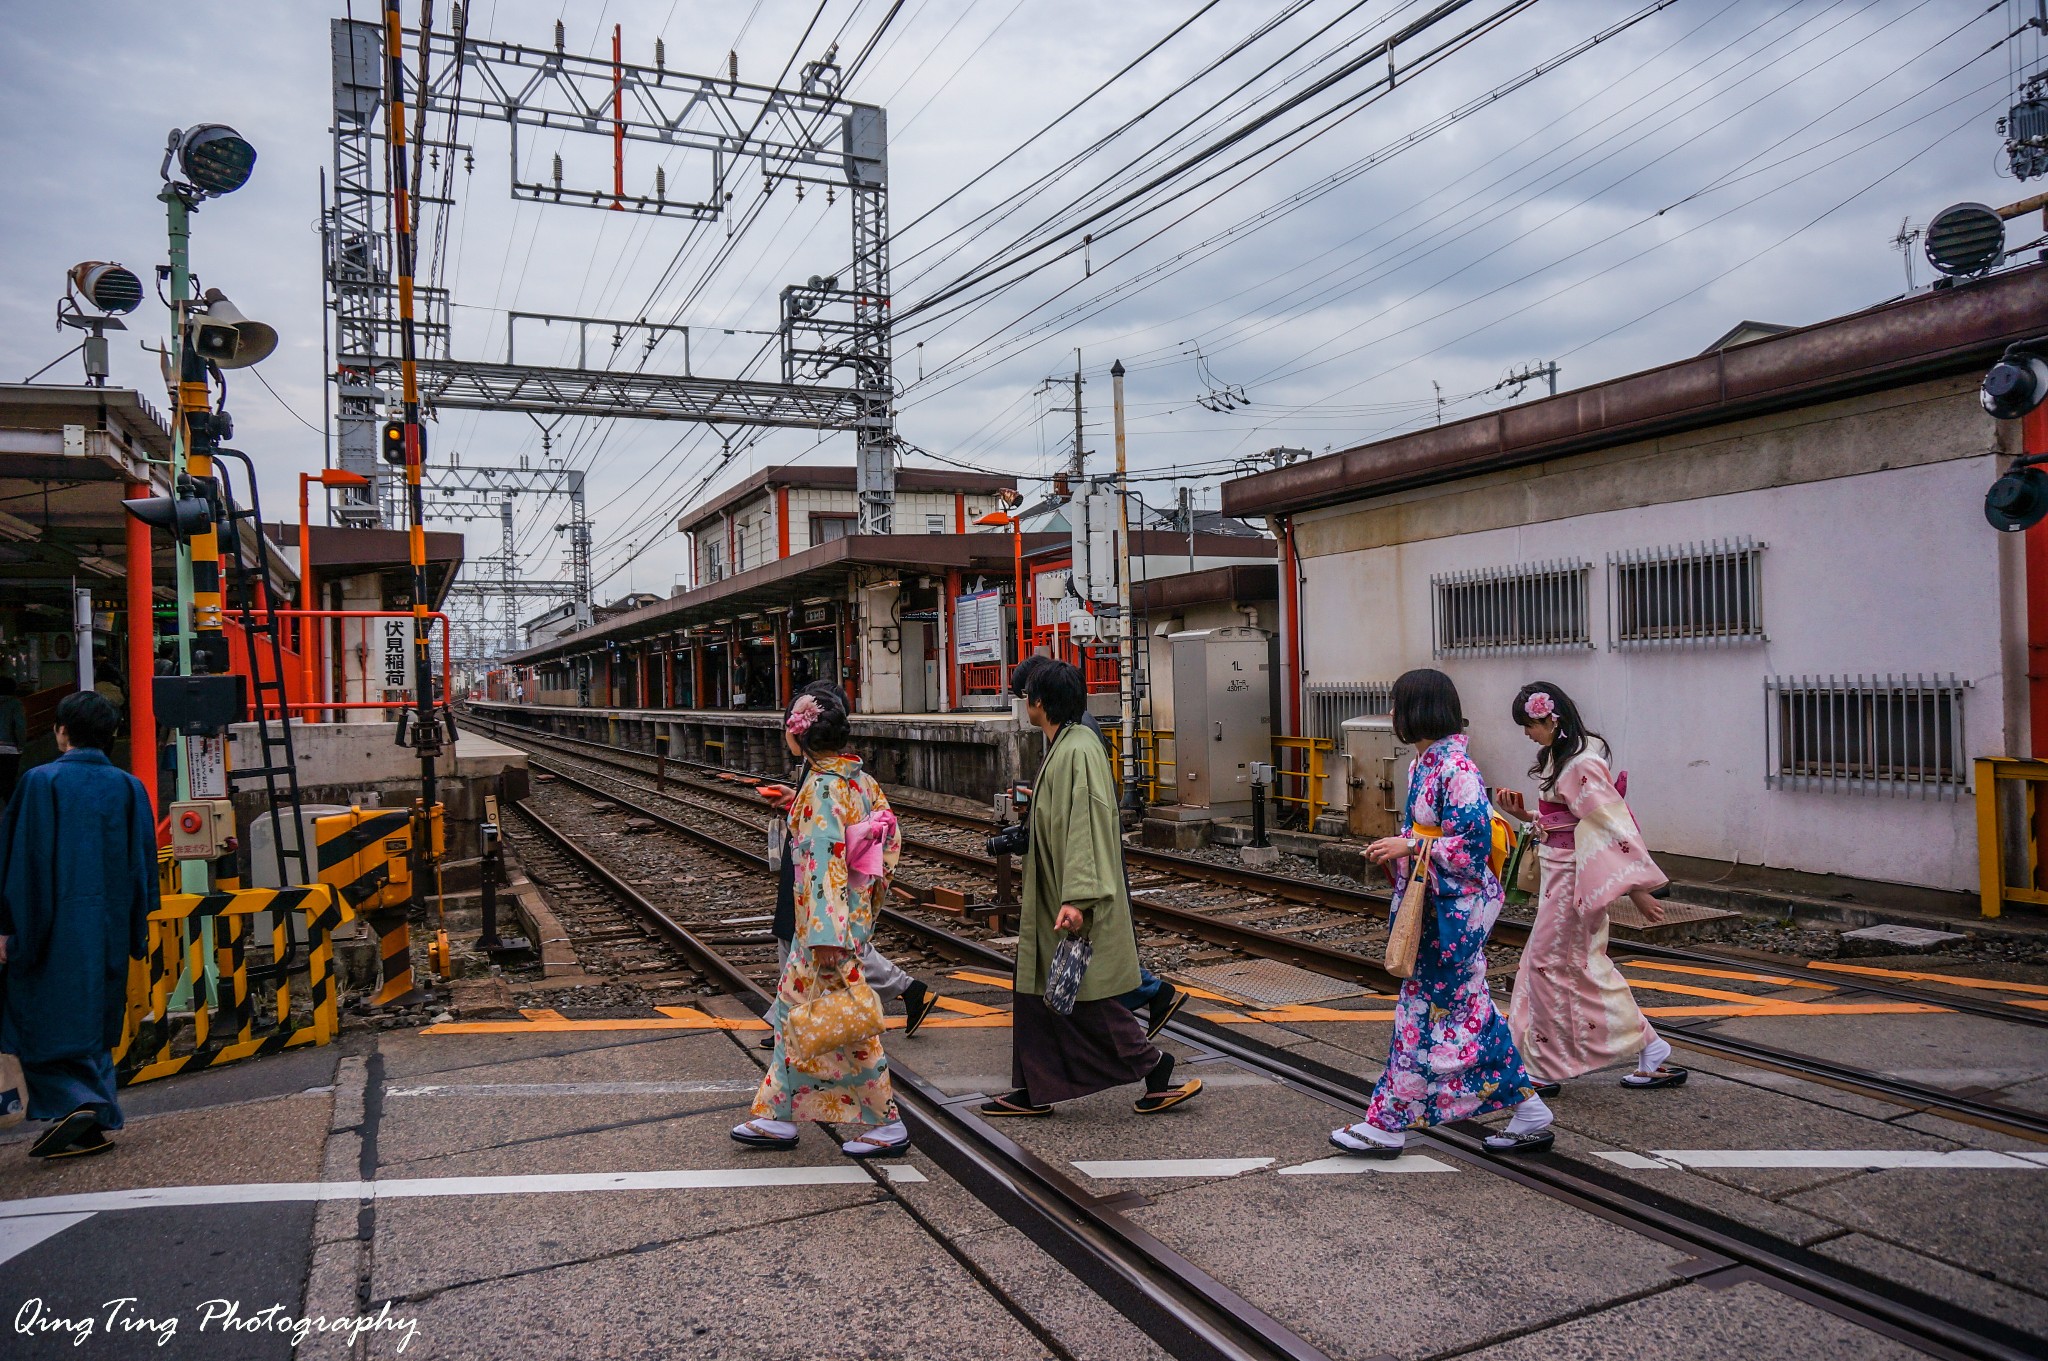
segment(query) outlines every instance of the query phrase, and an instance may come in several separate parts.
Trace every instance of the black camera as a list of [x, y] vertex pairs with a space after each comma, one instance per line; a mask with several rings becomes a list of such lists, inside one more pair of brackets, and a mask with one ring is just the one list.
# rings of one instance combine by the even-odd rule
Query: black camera
[[1028, 822], [1022, 822], [1006, 827], [986, 840], [987, 853], [991, 856], [1022, 855], [1028, 850], [1030, 837]]

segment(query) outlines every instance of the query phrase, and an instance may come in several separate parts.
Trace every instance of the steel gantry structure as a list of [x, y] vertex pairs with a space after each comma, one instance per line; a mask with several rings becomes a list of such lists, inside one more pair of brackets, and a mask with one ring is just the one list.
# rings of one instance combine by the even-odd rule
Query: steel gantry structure
[[[806, 65], [800, 89], [765, 86], [671, 70], [658, 40], [652, 65], [607, 58], [569, 53], [558, 22], [552, 49], [469, 36], [461, 5], [447, 29], [405, 30], [404, 105], [421, 120], [438, 115], [452, 128], [504, 124], [509, 132], [509, 194], [519, 200], [712, 221], [730, 212], [736, 175], [757, 165], [767, 185], [809, 184], [849, 200], [852, 266], [845, 288], [835, 277], [784, 290], [778, 333], [783, 381], [648, 370], [655, 335], [687, 328], [634, 321], [552, 315], [547, 320], [647, 331], [650, 339], [634, 367], [568, 367], [513, 363], [509, 340], [506, 361], [455, 357], [447, 289], [416, 287], [421, 400], [426, 407], [850, 431], [856, 434], [861, 533], [891, 532], [897, 450], [891, 374], [886, 111], [841, 98], [838, 67], [829, 60]], [[396, 360], [398, 326], [382, 111], [386, 79], [380, 27], [372, 22], [332, 20], [334, 178], [324, 218], [324, 274], [331, 319], [339, 465], [382, 482], [377, 433]], [[610, 185], [566, 184], [559, 155], [548, 180], [521, 178], [520, 139], [538, 132], [590, 135], [611, 141], [614, 171]], [[657, 169], [647, 193], [626, 190], [625, 150], [634, 143], [701, 153], [702, 180], [686, 191]], [[380, 524], [387, 497], [374, 488], [345, 496], [337, 510], [344, 523]], [[423, 152], [474, 159], [474, 148], [450, 134], [442, 140], [416, 139]], [[581, 594], [588, 603], [587, 528]], [[415, 195], [415, 202], [448, 204], [446, 196]], [[548, 470], [508, 470], [544, 479]]]

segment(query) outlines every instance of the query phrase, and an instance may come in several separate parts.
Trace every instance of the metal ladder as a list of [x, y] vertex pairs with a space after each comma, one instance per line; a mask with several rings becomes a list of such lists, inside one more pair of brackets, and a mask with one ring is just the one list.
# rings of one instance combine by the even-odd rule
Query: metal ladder
[[[229, 770], [230, 785], [261, 779], [271, 820], [279, 883], [285, 886], [311, 884], [317, 878], [306, 841], [276, 606], [270, 591], [269, 551], [261, 520], [260, 497], [252, 464], [238, 451], [222, 449], [216, 455], [238, 459], [249, 472], [251, 509], [238, 509], [224, 476], [220, 481], [226, 508], [232, 591], [248, 654], [252, 709], [259, 746], [259, 763], [251, 768]], [[250, 521], [256, 530], [256, 563], [253, 571], [244, 556], [238, 525]], [[267, 679], [259, 650], [259, 639], [266, 640], [270, 669]], [[285, 808], [290, 809], [290, 839], [287, 845]], [[287, 869], [286, 860], [296, 860], [296, 875]], [[269, 714], [274, 705], [277, 716], [275, 732]], [[255, 607], [260, 588], [261, 610]]]

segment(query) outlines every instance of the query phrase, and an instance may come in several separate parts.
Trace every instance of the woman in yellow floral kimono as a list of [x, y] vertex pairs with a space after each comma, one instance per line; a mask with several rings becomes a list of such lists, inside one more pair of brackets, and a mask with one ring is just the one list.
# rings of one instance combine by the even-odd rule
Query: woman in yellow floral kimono
[[[879, 784], [844, 749], [850, 734], [844, 699], [816, 693], [797, 699], [785, 721], [785, 739], [793, 753], [808, 758], [808, 773], [790, 808], [787, 854], [795, 858], [796, 936], [781, 975], [770, 1019], [778, 1041], [752, 1107], [752, 1118], [733, 1129], [732, 1138], [751, 1147], [786, 1149], [796, 1146], [800, 1122], [856, 1122], [868, 1127], [841, 1149], [854, 1158], [896, 1155], [908, 1148], [908, 1133], [899, 1118], [879, 1035], [795, 1067], [784, 1050], [784, 1021], [790, 1010], [861, 978], [856, 956], [870, 937], [900, 850], [900, 835]], [[855, 864], [850, 874], [849, 843]]]

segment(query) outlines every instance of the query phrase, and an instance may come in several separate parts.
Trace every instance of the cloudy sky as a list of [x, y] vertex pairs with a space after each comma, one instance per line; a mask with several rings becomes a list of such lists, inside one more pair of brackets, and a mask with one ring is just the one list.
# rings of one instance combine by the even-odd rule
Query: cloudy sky
[[[470, 34], [548, 47], [560, 18], [569, 50], [608, 55], [615, 23], [628, 60], [651, 61], [659, 37], [668, 67], [767, 81], [838, 44], [851, 98], [889, 109], [900, 432], [929, 455], [1034, 478], [1065, 464], [1073, 433], [1068, 387], [1044, 383], [1082, 363], [1091, 467], [1107, 465], [1110, 361], [1129, 366], [1130, 455], [1147, 499], [1169, 504], [1183, 480], [1208, 504], [1232, 464], [1280, 445], [1324, 451], [1515, 399], [1501, 380], [1518, 366], [1555, 360], [1566, 388], [1694, 354], [1742, 318], [1805, 324], [1899, 295], [1909, 276], [1895, 237], [1955, 201], [2012, 202], [2035, 190], [2004, 171], [1996, 121], [2044, 51], [2024, 0], [1478, 0], [1398, 45], [1393, 58], [1342, 67], [1438, 6], [1418, 0], [824, 0], [475, 0]], [[331, 164], [329, 26], [348, 0], [0, 0], [10, 39], [0, 54], [0, 313], [0, 373], [25, 377], [74, 343], [51, 323], [65, 268], [79, 259], [119, 259], [146, 276], [165, 255], [157, 167], [171, 126], [227, 121], [260, 148], [252, 184], [196, 216], [194, 268], [284, 337], [260, 377], [232, 376], [239, 445], [263, 461], [273, 515], [292, 504], [292, 474], [322, 463], [321, 177]], [[502, 359], [510, 309], [686, 323], [694, 372], [774, 375], [760, 354], [781, 285], [846, 267], [847, 205], [737, 174], [729, 221], [713, 224], [511, 201], [505, 128], [464, 123], [440, 277], [453, 290], [455, 355]], [[669, 589], [686, 564], [675, 513], [766, 463], [850, 461], [851, 440], [793, 431], [722, 439], [702, 426], [570, 420], [552, 430], [550, 454], [588, 472], [601, 594]], [[434, 455], [497, 465], [542, 457], [542, 430], [522, 415], [447, 412], [431, 435]], [[522, 139], [520, 178], [608, 183], [610, 140], [568, 133]], [[150, 343], [168, 314], [152, 299], [115, 346], [115, 381], [161, 394]], [[629, 145], [628, 187], [650, 193], [657, 164], [675, 193], [704, 182], [703, 160]], [[558, 576], [556, 511], [536, 504], [521, 521], [527, 575]], [[1326, 90], [1118, 208], [1117, 201], [1329, 77]], [[567, 358], [521, 329], [520, 359]], [[470, 556], [495, 551], [496, 524], [474, 523]], [[653, 369], [680, 362], [672, 341], [644, 361]]]

